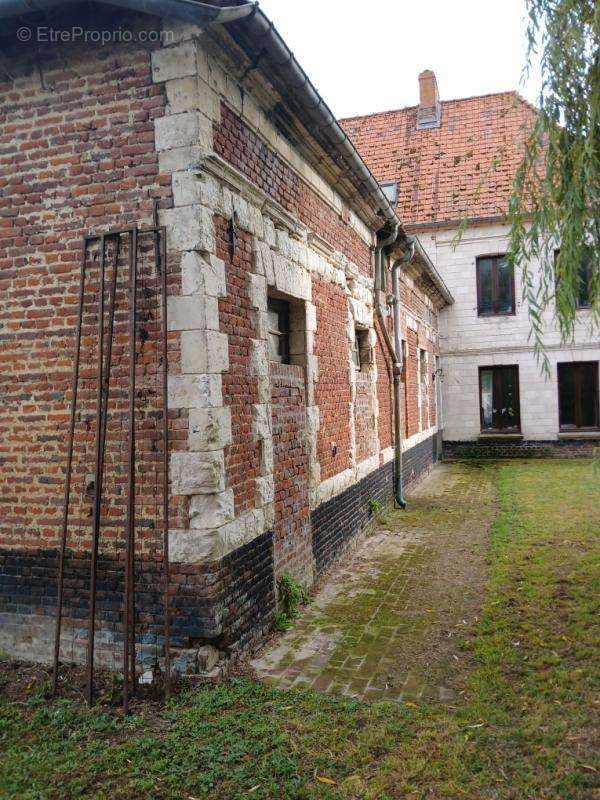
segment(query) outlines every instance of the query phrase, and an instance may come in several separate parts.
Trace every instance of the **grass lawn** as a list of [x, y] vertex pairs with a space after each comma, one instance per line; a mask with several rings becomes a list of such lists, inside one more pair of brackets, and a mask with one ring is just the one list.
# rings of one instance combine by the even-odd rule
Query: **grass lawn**
[[0, 798], [40, 798], [164, 798], [217, 800], [272, 798], [500, 798], [600, 799], [598, 723], [600, 717], [598, 600], [600, 596], [600, 473], [591, 462], [532, 461], [483, 466], [496, 474], [498, 512], [491, 531], [489, 583], [478, 630], [472, 640], [476, 662], [464, 705], [364, 703], [307, 692], [278, 692], [246, 680], [181, 695], [159, 714], [137, 715], [124, 721], [102, 710], [90, 711], [66, 699], [49, 705], [35, 688], [29, 701], [18, 704], [0, 696]]

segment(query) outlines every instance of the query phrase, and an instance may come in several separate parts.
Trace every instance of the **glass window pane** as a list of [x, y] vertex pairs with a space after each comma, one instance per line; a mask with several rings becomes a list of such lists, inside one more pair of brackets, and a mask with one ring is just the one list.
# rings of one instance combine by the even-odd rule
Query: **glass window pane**
[[480, 259], [477, 263], [479, 282], [479, 313], [491, 313], [493, 310], [493, 295], [492, 272], [492, 263], [491, 259]]
[[491, 429], [493, 426], [493, 370], [489, 369], [481, 370], [481, 398], [482, 420], [482, 425], [483, 429]]
[[519, 415], [517, 391], [517, 371], [512, 367], [506, 367], [501, 369], [501, 377], [502, 397], [497, 399], [498, 403], [499, 425], [502, 429], [509, 428], [517, 428], [519, 424]]
[[574, 378], [573, 366], [569, 364], [558, 364], [558, 371], [559, 395], [560, 426], [575, 426], [576, 422], [575, 409]]
[[582, 427], [595, 427], [597, 424], [597, 367], [593, 364], [581, 364], [579, 367], [581, 386], [580, 390], [581, 398], [581, 404], [580, 423]]
[[513, 311], [513, 293], [512, 266], [504, 259], [498, 259], [497, 264], [498, 288], [498, 296], [495, 310], [498, 313], [509, 313]]

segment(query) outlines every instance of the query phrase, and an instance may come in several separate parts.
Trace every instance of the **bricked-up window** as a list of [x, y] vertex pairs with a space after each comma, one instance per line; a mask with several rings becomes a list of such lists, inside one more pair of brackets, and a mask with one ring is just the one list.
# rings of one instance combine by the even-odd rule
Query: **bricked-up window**
[[478, 316], [510, 315], [515, 313], [515, 298], [514, 275], [513, 268], [503, 255], [476, 258], [476, 267]]
[[479, 368], [481, 431], [486, 432], [516, 433], [520, 431], [519, 386], [518, 366], [513, 365], [509, 366], [483, 367]]
[[267, 310], [268, 314], [269, 356], [269, 361], [290, 364], [290, 304], [283, 300], [269, 297]]
[[369, 331], [365, 329], [355, 329], [355, 334], [354, 343], [352, 351], [352, 359], [355, 366], [359, 371], [366, 371], [371, 363], [371, 347], [369, 341]]
[[[579, 282], [576, 300], [576, 304], [577, 308], [589, 308], [591, 305], [592, 266], [592, 255], [590, 249], [586, 247], [583, 251], [582, 258], [579, 268]], [[560, 251], [561, 250], [555, 250], [555, 261]]]
[[419, 348], [419, 400], [420, 416], [421, 430], [428, 428], [428, 395], [427, 352], [425, 349]]
[[598, 385], [598, 362], [572, 362], [558, 364], [559, 417], [560, 427], [562, 431], [577, 430], [593, 430], [599, 428]]

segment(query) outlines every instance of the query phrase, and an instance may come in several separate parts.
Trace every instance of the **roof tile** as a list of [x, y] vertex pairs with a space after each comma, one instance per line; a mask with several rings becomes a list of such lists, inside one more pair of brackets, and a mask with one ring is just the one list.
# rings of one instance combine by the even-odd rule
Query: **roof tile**
[[410, 225], [458, 220], [465, 216], [472, 218], [495, 216], [506, 212], [513, 179], [522, 156], [524, 135], [537, 111], [514, 91], [442, 102], [440, 128], [417, 129], [417, 106], [340, 120], [341, 124], [379, 183], [398, 180], [397, 212], [403, 224]]

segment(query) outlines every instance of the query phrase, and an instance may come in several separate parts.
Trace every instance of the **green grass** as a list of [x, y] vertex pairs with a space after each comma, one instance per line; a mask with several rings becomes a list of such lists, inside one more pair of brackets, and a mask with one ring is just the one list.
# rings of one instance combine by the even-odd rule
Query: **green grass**
[[[0, 797], [24, 800], [59, 798], [204, 798], [214, 800], [265, 798], [439, 798], [591, 800], [600, 796], [597, 726], [599, 716], [598, 631], [600, 497], [598, 473], [589, 462], [538, 461], [503, 464], [497, 473], [498, 513], [491, 532], [489, 585], [474, 645], [476, 661], [466, 704], [458, 708], [435, 704], [404, 705], [363, 703], [305, 692], [279, 692], [245, 680], [179, 696], [159, 717], [136, 716], [124, 722], [63, 700], [47, 706], [37, 695], [23, 706], [0, 701]], [[318, 776], [336, 781], [335, 785], [320, 783]]]

